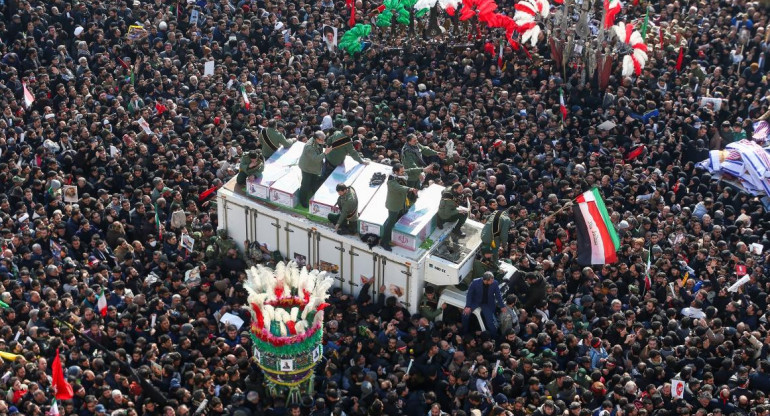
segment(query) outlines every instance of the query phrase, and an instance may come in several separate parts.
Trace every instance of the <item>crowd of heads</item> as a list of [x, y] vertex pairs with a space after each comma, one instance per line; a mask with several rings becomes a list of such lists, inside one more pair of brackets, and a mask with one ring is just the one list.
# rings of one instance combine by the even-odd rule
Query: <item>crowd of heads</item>
[[[505, 33], [448, 24], [447, 35], [430, 41], [405, 39], [404, 29], [376, 31], [362, 52], [349, 57], [324, 41], [324, 26], [346, 30], [350, 9], [343, 1], [221, 0], [78, 2], [20, 0], [0, 3], [0, 233], [3, 239], [0, 263], [0, 352], [0, 414], [39, 415], [50, 412], [53, 401], [51, 361], [58, 352], [75, 397], [57, 403], [60, 414], [97, 415], [425, 415], [610, 416], [723, 415], [766, 416], [770, 411], [765, 392], [770, 391], [767, 256], [770, 240], [765, 200], [711, 178], [694, 166], [711, 151], [752, 135], [752, 123], [768, 111], [767, 9], [757, 1], [650, 3], [650, 58], [640, 77], [622, 78], [616, 64], [605, 90], [577, 64], [556, 68], [546, 34], [531, 52], [505, 45], [500, 62], [481, 45], [503, 41]], [[241, 155], [259, 147], [258, 132], [268, 126], [305, 142], [318, 132], [352, 127], [361, 154], [374, 161], [396, 164], [409, 137], [437, 150], [454, 143], [454, 154], [439, 160], [425, 180], [449, 186], [461, 182], [471, 201], [471, 218], [483, 222], [498, 208], [511, 212], [510, 244], [500, 257], [516, 265], [499, 334], [460, 327], [459, 311], [438, 304], [439, 293], [427, 293], [419, 313], [368, 282], [357, 297], [334, 291], [314, 391], [293, 404], [268, 396], [250, 344], [244, 282], [248, 255], [218, 230], [215, 189], [236, 175]], [[618, 263], [593, 267], [576, 265], [575, 226], [566, 203], [591, 187], [599, 187], [621, 239]], [[380, 4], [356, 0], [357, 21], [366, 23]], [[227, 311], [246, 320], [241, 328], [218, 321]], [[643, 7], [628, 2], [623, 12], [641, 21]], [[672, 388], [672, 380], [684, 381], [682, 400]], [[560, 89], [564, 92], [567, 116], [560, 113]], [[512, 14], [512, 3], [499, 5], [499, 12]], [[749, 281], [732, 287], [745, 274]]]

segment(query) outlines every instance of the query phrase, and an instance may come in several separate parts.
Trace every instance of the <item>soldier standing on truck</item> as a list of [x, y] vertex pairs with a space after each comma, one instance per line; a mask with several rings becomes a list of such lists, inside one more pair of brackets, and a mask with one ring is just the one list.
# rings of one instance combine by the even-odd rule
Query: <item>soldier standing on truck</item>
[[445, 223], [457, 222], [451, 233], [458, 237], [465, 237], [466, 235], [461, 229], [467, 218], [467, 212], [461, 212], [461, 207], [457, 202], [463, 195], [463, 187], [461, 183], [456, 183], [444, 189], [438, 209], [436, 222], [439, 229], [443, 229]]
[[358, 200], [356, 190], [341, 183], [336, 185], [336, 190], [338, 194], [338, 199], [336, 204], [339, 208], [339, 213], [330, 213], [327, 217], [330, 222], [335, 225], [335, 230], [339, 235], [356, 234], [358, 215]]
[[445, 158], [446, 154], [442, 152], [437, 152], [427, 147], [420, 144], [415, 134], [408, 134], [406, 144], [402, 147], [401, 160], [407, 171], [407, 181], [406, 185], [412, 188], [421, 189], [421, 182], [422, 169], [427, 167], [428, 165], [424, 159], [424, 157], [434, 156], [438, 155], [441, 159]]
[[277, 130], [277, 124], [276, 120], [269, 120], [267, 127], [263, 128], [259, 134], [260, 144], [263, 156], [266, 159], [270, 158], [275, 151], [282, 146], [287, 149], [296, 142], [296, 139], [287, 139], [282, 133]]
[[393, 173], [389, 178], [387, 184], [386, 208], [388, 209], [388, 216], [383, 226], [380, 245], [387, 251], [392, 251], [390, 246], [392, 230], [397, 221], [407, 212], [409, 205], [407, 201], [407, 197], [410, 193], [416, 194], [418, 189], [407, 186], [407, 179], [404, 165], [397, 163], [393, 165]]
[[499, 252], [501, 248], [507, 250], [508, 242], [508, 237], [511, 221], [506, 210], [500, 209], [492, 214], [488, 219], [481, 232], [482, 247], [489, 247], [492, 251], [493, 259], [493, 263], [497, 264], [499, 257]]
[[359, 163], [368, 164], [354, 147], [353, 140], [354, 129], [347, 124], [342, 130], [330, 136], [327, 140], [327, 145], [333, 149], [327, 154], [324, 169], [324, 180], [329, 177], [336, 167], [343, 164], [346, 156], [348, 155]]
[[264, 168], [264, 159], [260, 151], [250, 151], [242, 156], [240, 161], [239, 172], [237, 176], [237, 184], [241, 185], [245, 185], [248, 178], [261, 174]]
[[323, 182], [322, 177], [325, 156], [333, 149], [329, 147], [324, 148], [326, 136], [322, 131], [315, 131], [312, 142], [306, 144], [299, 160], [298, 165], [302, 173], [302, 179], [299, 191], [299, 201], [301, 206], [305, 208], [309, 208], [309, 201], [311, 197], [317, 190]]

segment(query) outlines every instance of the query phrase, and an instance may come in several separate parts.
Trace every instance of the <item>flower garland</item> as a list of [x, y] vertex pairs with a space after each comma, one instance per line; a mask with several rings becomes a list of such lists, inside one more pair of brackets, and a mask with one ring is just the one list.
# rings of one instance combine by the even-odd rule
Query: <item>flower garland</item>
[[286, 382], [271, 378], [270, 377], [270, 382], [280, 386], [287, 387], [291, 388], [296, 387], [307, 381], [313, 376], [313, 372], [311, 371], [304, 376], [300, 379], [296, 381], [290, 382]]
[[266, 335], [264, 331], [256, 333], [252, 332], [251, 337], [257, 350], [266, 352], [274, 355], [285, 356], [289, 356], [310, 350], [315, 346], [319, 344], [322, 338], [323, 332], [319, 325], [312, 328], [303, 339], [299, 339], [299, 337], [295, 337], [296, 341], [292, 342], [281, 339], [270, 334]]

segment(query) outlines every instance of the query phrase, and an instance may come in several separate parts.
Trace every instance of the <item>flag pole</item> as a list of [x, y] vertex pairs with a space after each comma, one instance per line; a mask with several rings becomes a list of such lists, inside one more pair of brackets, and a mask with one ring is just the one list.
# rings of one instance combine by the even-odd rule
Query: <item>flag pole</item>
[[542, 220], [541, 225], [546, 223], [546, 222], [560, 213], [566, 209], [572, 206], [574, 202], [574, 197], [573, 199], [564, 204], [564, 206], [563, 206], [559, 209]]

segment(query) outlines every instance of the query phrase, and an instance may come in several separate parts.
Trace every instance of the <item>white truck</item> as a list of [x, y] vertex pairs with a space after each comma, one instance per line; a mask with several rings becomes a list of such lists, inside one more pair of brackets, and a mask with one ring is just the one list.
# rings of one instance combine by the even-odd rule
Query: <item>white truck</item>
[[[426, 283], [439, 287], [445, 294], [438, 300], [459, 308], [464, 307], [464, 293], [455, 288], [471, 271], [480, 243], [481, 224], [469, 219], [463, 227], [466, 236], [459, 239], [450, 238], [452, 223], [440, 229], [435, 227], [435, 218], [440, 196], [440, 187], [433, 185], [422, 190], [417, 201], [394, 229], [392, 251], [386, 251], [377, 245], [371, 247], [359, 236], [367, 234], [378, 234], [388, 214], [384, 206], [385, 185], [371, 179], [377, 175], [390, 173], [390, 167], [376, 163], [358, 164], [348, 157], [344, 165], [337, 168], [311, 199], [309, 211], [297, 207], [296, 191], [298, 187], [296, 159], [302, 153], [293, 148], [305, 143], [297, 143], [288, 151], [281, 149], [268, 160], [263, 177], [239, 186], [234, 179], [220, 188], [217, 195], [219, 228], [224, 228], [242, 250], [246, 241], [260, 245], [270, 252], [279, 251], [283, 257], [327, 271], [337, 280], [336, 285], [345, 293], [357, 295], [362, 285], [362, 278], [373, 279], [372, 290], [375, 296], [383, 285], [387, 296], [394, 296], [412, 312], [416, 312]], [[325, 218], [326, 213], [336, 211], [336, 184], [342, 182], [356, 189], [359, 201], [359, 235], [338, 235]], [[509, 278], [515, 270], [512, 266], [501, 263]]]

